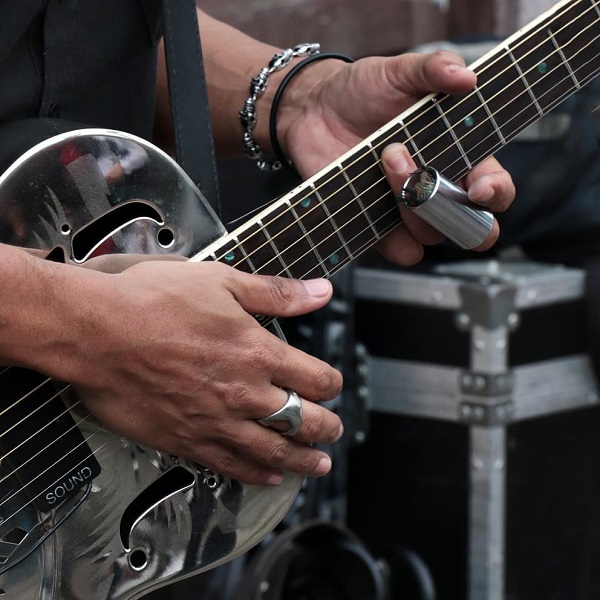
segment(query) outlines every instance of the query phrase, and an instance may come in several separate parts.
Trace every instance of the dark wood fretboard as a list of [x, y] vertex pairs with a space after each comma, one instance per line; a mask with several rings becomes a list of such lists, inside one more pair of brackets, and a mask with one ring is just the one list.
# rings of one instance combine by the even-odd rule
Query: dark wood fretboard
[[329, 277], [380, 239], [401, 222], [394, 198], [380, 166], [380, 153], [388, 143], [400, 142], [406, 145], [418, 165], [430, 165], [455, 182], [477, 164], [506, 144], [525, 128], [543, 116], [594, 78], [600, 70], [600, 0], [565, 0], [487, 54], [472, 66], [477, 75], [477, 86], [471, 93], [457, 96], [434, 94], [427, 97], [244, 225], [198, 255], [199, 260], [218, 260], [248, 272], [298, 278]]

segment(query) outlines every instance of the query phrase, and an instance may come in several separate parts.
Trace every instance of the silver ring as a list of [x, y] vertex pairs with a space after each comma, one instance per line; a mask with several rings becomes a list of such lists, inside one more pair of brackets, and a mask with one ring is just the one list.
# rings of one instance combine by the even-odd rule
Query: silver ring
[[284, 421], [288, 423], [289, 429], [285, 431], [281, 431], [282, 435], [293, 436], [298, 432], [302, 424], [302, 414], [303, 416], [302, 402], [297, 393], [292, 390], [286, 389], [288, 397], [286, 402], [280, 409], [268, 416], [258, 420], [258, 423], [271, 428], [275, 422]]

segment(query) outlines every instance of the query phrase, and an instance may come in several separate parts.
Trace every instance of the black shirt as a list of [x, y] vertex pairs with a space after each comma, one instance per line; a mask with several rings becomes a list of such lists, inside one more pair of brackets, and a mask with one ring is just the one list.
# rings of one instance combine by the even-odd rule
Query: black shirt
[[38, 141], [56, 133], [75, 127], [92, 126], [124, 130], [150, 140], [152, 135], [155, 95], [156, 67], [156, 48], [161, 35], [160, 0], [2, 0], [2, 17], [0, 21], [0, 169], [6, 168], [19, 154]]

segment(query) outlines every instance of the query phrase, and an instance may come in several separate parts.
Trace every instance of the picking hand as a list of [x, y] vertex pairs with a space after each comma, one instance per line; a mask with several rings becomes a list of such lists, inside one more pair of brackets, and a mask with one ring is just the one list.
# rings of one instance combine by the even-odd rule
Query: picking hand
[[[249, 484], [280, 484], [283, 470], [319, 477], [330, 471], [331, 462], [327, 454], [311, 445], [335, 442], [343, 434], [339, 417], [318, 403], [335, 397], [341, 391], [342, 374], [322, 361], [293, 348], [261, 326], [252, 315], [297, 316], [324, 306], [331, 298], [331, 284], [325, 280], [301, 281], [274, 277], [250, 275], [219, 263], [144, 261], [118, 274], [107, 274], [74, 267], [62, 267], [79, 270], [78, 277], [89, 277], [96, 292], [74, 332], [72, 347], [67, 344], [58, 369], [62, 379], [72, 383], [89, 411], [111, 431], [152, 448], [187, 458], [213, 470]], [[292, 438], [256, 422], [284, 406], [287, 394], [283, 387], [295, 390], [302, 399], [304, 417], [300, 431]]]

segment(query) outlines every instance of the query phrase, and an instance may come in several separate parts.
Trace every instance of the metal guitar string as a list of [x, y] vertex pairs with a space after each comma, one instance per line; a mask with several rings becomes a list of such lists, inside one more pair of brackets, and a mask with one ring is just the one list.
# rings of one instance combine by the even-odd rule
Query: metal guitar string
[[[369, 151], [368, 151], [363, 156], [366, 156], [368, 154]], [[558, 16], [556, 16], [554, 18], [558, 18], [558, 16], [563, 16], [559, 14]], [[492, 63], [490, 63], [490, 66], [494, 64], [493, 62]], [[352, 182], [351, 181], [350, 182], [348, 182], [348, 184], [345, 184], [347, 185]], [[421, 133], [423, 130], [421, 130], [420, 132], [417, 133]], [[499, 74], [498, 75], [496, 75], [497, 78], [499, 76]], [[410, 123], [407, 123], [406, 125], [410, 124]], [[369, 169], [372, 168], [372, 166], [371, 167], [369, 167]], [[356, 159], [359, 160], [361, 158], [359, 157], [359, 159]], [[428, 109], [428, 110], [432, 110], [432, 109]], [[438, 117], [438, 119], [442, 117]], [[272, 222], [274, 222], [275, 221], [275, 219]], [[365, 171], [362, 173], [367, 172]], [[377, 166], [377, 165], [374, 165], [374, 166]], [[357, 177], [360, 176], [360, 174]], [[589, 8], [588, 10], [590, 10]], [[436, 138], [437, 140], [438, 138]], [[433, 140], [434, 142], [435, 140]], [[429, 145], [431, 145], [431, 143]], [[595, 4], [596, 7], [596, 4]], [[520, 42], [523, 43], [523, 42]], [[479, 88], [482, 89], [482, 88]], [[463, 101], [460, 101], [463, 102]], [[426, 148], [427, 146], [425, 147]], [[345, 186], [342, 186], [345, 187]], [[382, 179], [383, 180], [383, 178]], [[354, 181], [352, 180], [352, 181]], [[317, 190], [318, 191], [318, 189]]]
[[[358, 195], [356, 195], [356, 198], [360, 198], [360, 196], [361, 196], [375, 185], [379, 183], [385, 179], [385, 177], [382, 177], [382, 178], [365, 191]], [[290, 263], [290, 267], [291, 266], [300, 260], [305, 256], [309, 254], [309, 252], [308, 252], [298, 258], [294, 263]], [[378, 163], [375, 163], [375, 164], [371, 166], [362, 173], [357, 176], [358, 177], [363, 174], [374, 166], [376, 167]], [[262, 226], [265, 227], [273, 223], [277, 220], [278, 217], [275, 217], [271, 222], [264, 225]], [[265, 264], [270, 264], [272, 261], [277, 259], [281, 254], [280, 252], [278, 255], [277, 255], [267, 263]], [[343, 188], [350, 184], [350, 183], [355, 180], [351, 180], [345, 184], [340, 188], [338, 190]], [[243, 258], [250, 258], [255, 251], [252, 251], [254, 252], [248, 254]], [[402, 221], [399, 221], [392, 226], [389, 228], [391, 229], [399, 224]], [[367, 155], [370, 151], [370, 150], [357, 159], [358, 161], [359, 159]], [[372, 205], [376, 204], [381, 198], [385, 197], [386, 194], [374, 202], [373, 203]], [[328, 199], [332, 197], [333, 196], [329, 196], [329, 197], [322, 201], [323, 205]], [[338, 269], [344, 264], [337, 266], [337, 269], [334, 267], [333, 271], [337, 270]], [[565, 81], [571, 78], [567, 76], [561, 81]], [[271, 239], [276, 240], [277, 236], [281, 234], [279, 233]], [[556, 104], [562, 101], [562, 99], [560, 99], [554, 102]], [[392, 211], [390, 210], [389, 212], [382, 216], [384, 216], [384, 217], [390, 214]], [[332, 233], [329, 237], [324, 239], [328, 239], [332, 235], [336, 235], [336, 232]], [[451, 166], [457, 162], [456, 160], [448, 166]], [[294, 242], [294, 244], [292, 244], [287, 248], [293, 247], [293, 245], [298, 242]], [[316, 210], [317, 207], [318, 209], [319, 204], [315, 207], [315, 209], [310, 209], [312, 210]], [[263, 247], [269, 243], [267, 242], [260, 247]], [[282, 230], [284, 231], [289, 228], [289, 226], [285, 228]], [[318, 249], [318, 242], [315, 247]], [[335, 216], [335, 212], [330, 216]], [[366, 227], [364, 230], [363, 228], [363, 233], [367, 229]], [[352, 219], [351, 220], [346, 222], [345, 224], [349, 223]], [[324, 270], [328, 271], [327, 270], [327, 269], [323, 266]], [[284, 271], [281, 271], [280, 274], [284, 273]], [[485, 136], [487, 137], [483, 139], [486, 139], [490, 136]], [[395, 206], [392, 210], [396, 210]], [[318, 191], [319, 188], [314, 188]], [[343, 224], [340, 229], [340, 231], [343, 227]], [[528, 93], [525, 91], [521, 93]], [[519, 116], [517, 115], [521, 113], [516, 113], [518, 114], [514, 116]], [[334, 176], [336, 176], [340, 173], [336, 173], [336, 175]], [[540, 96], [541, 99], [544, 96]], [[553, 107], [549, 107], [549, 111], [551, 108]], [[380, 237], [382, 237], [382, 234], [380, 234]], [[391, 134], [393, 135], [389, 137], [391, 137], [395, 134]], [[384, 140], [384, 144], [385, 142], [387, 140]], [[291, 205], [292, 207], [296, 205]], [[259, 247], [257, 250], [261, 249]], [[343, 172], [344, 168], [341, 172]], [[307, 232], [307, 234], [309, 233], [311, 232]], [[240, 264], [242, 263], [238, 263], [236, 264]], [[510, 122], [509, 120], [507, 123]], [[331, 178], [330, 180], [327, 181], [331, 181]], [[256, 272], [260, 272], [260, 269], [259, 271]], [[377, 221], [374, 222], [377, 223]], [[387, 232], [388, 231], [384, 232], [387, 233]]]
[[[366, 155], [368, 152], [363, 155], [363, 156], [367, 156]], [[422, 131], [418, 133], [420, 133], [424, 130], [420, 130]], [[555, 18], [558, 18], [556, 15]], [[594, 5], [596, 6], [596, 2]], [[557, 16], [561, 16], [563, 15], [559, 15]], [[371, 168], [373, 167], [369, 167], [369, 169]], [[437, 117], [440, 118], [442, 117]], [[590, 10], [589, 8], [588, 10]], [[493, 64], [492, 62], [491, 64]], [[499, 76], [498, 74], [497, 76]], [[351, 183], [350, 181], [349, 183]], [[569, 6], [569, 8], [570, 8], [570, 7]], [[563, 14], [564, 14], [564, 13], [563, 12]], [[461, 100], [461, 102], [462, 102], [462, 101]], [[428, 110], [429, 110], [429, 109], [428, 108]], [[407, 125], [408, 125], [408, 124], [407, 123]], [[427, 147], [427, 146], [426, 145], [426, 147]], [[357, 160], [358, 160], [358, 159], [357, 158]], [[376, 165], [375, 164], [375, 166], [376, 166]], [[365, 170], [365, 172], [366, 172], [366, 171]], [[363, 173], [364, 173], [364, 172], [363, 171]], [[359, 174], [359, 176], [360, 176], [360, 175]], [[317, 191], [318, 191], [318, 190], [317, 189]]]
[[[72, 431], [91, 419], [91, 415], [87, 415], [85, 418], [78, 422], [73, 423], [70, 428], [66, 430], [44, 447], [39, 450], [25, 461], [21, 463], [9, 473], [0, 478], [0, 483], [2, 483], [11, 476], [15, 475], [17, 471], [26, 465], [36, 457], [39, 455]], [[0, 463], [11, 456], [10, 455], [26, 443], [34, 439], [44, 429], [50, 426], [54, 422], [70, 412], [70, 408], [66, 408], [64, 412], [55, 418], [54, 421], [50, 421], [39, 430], [35, 432], [0, 458]]]
[[[10, 405], [6, 406], [0, 413], [0, 417], [5, 415], [8, 411], [14, 408], [33, 394], [41, 390], [51, 379], [47, 379], [32, 389], [26, 394]], [[0, 434], [0, 438], [2, 437]]]
[[[32, 411], [10, 427], [3, 431], [0, 435], [0, 439], [15, 428], [44, 407], [60, 396], [60, 394], [67, 390], [69, 386], [67, 385], [65, 388], [46, 400], [46, 401], [40, 404]], [[28, 397], [33, 392], [30, 392], [13, 404], [10, 408], [14, 408]], [[47, 424], [37, 431], [39, 433], [50, 424]], [[9, 455], [0, 456], [0, 462], [8, 456]], [[42, 385], [39, 385], [37, 389], [41, 389]], [[48, 379], [45, 383], [53, 380]]]
[[[350, 164], [354, 164], [359, 160], [365, 156], [371, 151], [369, 150], [360, 156], [352, 163]], [[275, 217], [271, 222], [264, 225], [263, 224], [263, 228], [275, 222], [278, 217]], [[460, 106], [460, 104], [473, 96], [473, 94], [469, 95], [464, 101], [462, 101], [455, 106]], [[336, 173], [333, 177], [325, 182], [326, 183], [330, 182], [333, 178], [334, 177], [338, 175], [340, 173]], [[562, 14], [558, 14], [553, 18], [557, 18], [560, 16], [562, 16]], [[492, 81], [497, 78], [501, 73], [497, 75], [492, 79]], [[437, 136], [439, 137], [431, 141], [434, 142], [438, 139], [439, 139], [440, 136]], [[347, 168], [347, 167], [343, 169], [339, 172], [344, 172]], [[597, 3], [594, 3], [594, 5], [597, 11]], [[261, 247], [265, 247], [264, 246], [269, 243], [267, 242], [261, 246]], [[531, 37], [538, 31], [536, 31], [529, 36]], [[529, 54], [535, 50], [535, 48], [529, 52]], [[496, 63], [492, 62], [491, 61], [490, 66]], [[444, 117], [440, 116], [439, 115], [438, 120]], [[411, 141], [412, 138], [408, 138], [407, 142], [408, 141]], [[251, 254], [250, 254], [246, 256], [250, 257], [252, 256], [252, 252]], [[366, 170], [369, 170], [372, 166], [376, 166], [378, 165], [373, 165]], [[409, 122], [404, 126], [407, 126], [411, 123]], [[417, 133], [421, 133], [425, 130], [421, 130], [421, 131]], [[277, 256], [271, 260], [275, 260], [278, 256]], [[480, 90], [485, 88], [480, 87], [479, 90]], [[303, 199], [300, 199], [299, 202], [302, 202]], [[341, 187], [344, 187], [349, 184], [345, 184], [345, 185]], [[452, 164], [455, 164], [456, 162], [455, 160]], [[317, 192], [319, 188], [315, 188], [316, 190]], [[427, 146], [425, 146], [426, 149], [431, 143]], [[315, 208], [315, 209], [318, 208], [318, 204]], [[356, 177], [358, 178], [361, 174], [360, 174]], [[554, 53], [559, 52], [559, 50], [558, 50]], [[497, 62], [498, 59], [497, 58], [495, 62]], [[569, 77], [564, 78], [567, 79], [569, 79]], [[594, 10], [592, 9], [586, 9], [589, 10]], [[557, 33], [561, 31], [559, 30], [558, 30]], [[522, 93], [527, 93], [526, 91]], [[526, 56], [527, 56], [527, 54], [523, 55]], [[432, 109], [427, 109], [430, 110], [434, 110]], [[556, 102], [560, 102], [560, 100]], [[363, 171], [363, 173], [365, 172], [367, 171]], [[307, 195], [304, 199], [307, 197], [308, 197]], [[296, 205], [292, 205], [292, 207], [294, 206]], [[272, 239], [276, 239], [276, 237]], [[476, 90], [475, 95], [477, 92]], [[478, 124], [477, 128], [479, 126]], [[306, 255], [307, 254], [303, 255], [306, 256]], [[519, 46], [514, 46], [517, 47]], [[427, 113], [422, 113], [425, 114]], [[384, 142], [386, 141], [385, 139]], [[355, 180], [350, 180], [353, 181]], [[260, 249], [260, 247], [259, 248], [257, 249]], [[583, 14], [585, 14], [584, 12]], [[508, 70], [507, 68], [506, 70]], [[393, 133], [392, 135], [394, 135]], [[390, 137], [392, 137], [391, 135]], [[380, 145], [382, 145], [381, 143]], [[451, 166], [453, 165], [449, 165]], [[398, 222], [397, 224], [399, 224]], [[255, 235], [254, 233], [253, 235]], [[238, 264], [240, 264], [239, 262]], [[267, 264], [269, 264], [268, 262]], [[588, 45], [589, 47], [589, 44]], [[383, 178], [382, 179], [383, 181]], [[285, 229], [284, 230], [285, 232]]]
[[[354, 164], [366, 156], [371, 152], [371, 148], [361, 155], [355, 160], [346, 167], [345, 167], [334, 174], [331, 178], [324, 182], [325, 183], [332, 181], [332, 179], [341, 173], [345, 172], [347, 170], [348, 166], [350, 166]], [[476, 90], [469, 95], [463, 100], [456, 104], [454, 108], [458, 107], [461, 104], [471, 98], [475, 95], [479, 93], [479, 90], [484, 90], [485, 86], [481, 87], [477, 87]], [[342, 189], [344, 187], [345, 187], [351, 183], [356, 179], [369, 170], [374, 166], [376, 167], [378, 165], [380, 161], [378, 161], [378, 163], [376, 163], [357, 175], [354, 179], [350, 180], [340, 188], [338, 189]], [[243, 258], [249, 258], [257, 251], [269, 244], [268, 240], [258, 248], [247, 255]], [[495, 64], [499, 60], [505, 56], [503, 55], [495, 59], [494, 61], [490, 62], [482, 72], [484, 72]], [[299, 201], [294, 204], [290, 204], [290, 208], [292, 208], [300, 203], [307, 198], [309, 198], [314, 192], [311, 191], [308, 195], [298, 200]], [[269, 225], [273, 224], [280, 217], [275, 217], [268, 223], [262, 225], [262, 229], [266, 228]], [[585, 14], [590, 10], [596, 10], [597, 13], [598, 11], [598, 3], [594, 1], [594, 8], [590, 8], [588, 9], [583, 13], [581, 14]], [[567, 7], [566, 7], [564, 12], [562, 13], [558, 13], [552, 17], [556, 19], [563, 15], [566, 10], [568, 10], [573, 7], [571, 6]], [[503, 73], [509, 70], [510, 67], [502, 71], [494, 76], [490, 81], [493, 81]], [[407, 139], [407, 142], [411, 141], [417, 134], [422, 133], [427, 128], [423, 128], [425, 129], [422, 129], [418, 132]], [[433, 139], [428, 145], [424, 146], [423, 150], [430, 146], [442, 136], [438, 136], [438, 137]], [[310, 211], [315, 210], [320, 206], [320, 205], [325, 203], [327, 199], [331, 198], [333, 196], [328, 196], [330, 197], [326, 199], [319, 203]], [[393, 137], [394, 134], [391, 134], [390, 136], [379, 143], [379, 147], [383, 145], [385, 142]], [[529, 36], [529, 39], [533, 37], [533, 35], [534, 35], [539, 32], [539, 28], [531, 32]], [[535, 47], [522, 57], [523, 58], [527, 56], [532, 53], [535, 49], [539, 48], [541, 46], [536, 46], [538, 47]], [[423, 113], [418, 116], [420, 117], [424, 115], [422, 114], [427, 114], [430, 110], [434, 110], [433, 106], [432, 108], [428, 109]], [[560, 53], [561, 49], [556, 49], [550, 56]], [[281, 255], [280, 253], [277, 255], [267, 263], [265, 264], [268, 264], [274, 260], [275, 260]], [[593, 42], [590, 42], [579, 51], [580, 52], [584, 49], [588, 47]], [[516, 45], [515, 48], [519, 47], [519, 45], [523, 44], [528, 38], [525, 38], [520, 44]], [[526, 89], [525, 91], [521, 92], [517, 97], [522, 96], [520, 95], [524, 94], [528, 93]], [[434, 122], [437, 120], [443, 119], [443, 115], [439, 115], [437, 119], [432, 122]], [[408, 127], [412, 122], [411, 123], [410, 121], [405, 124], [403, 124], [404, 127]], [[554, 104], [555, 105], [561, 102], [562, 98], [560, 99], [555, 101]], [[277, 235], [270, 239], [274, 240], [282, 233], [278, 233]], [[568, 76], [561, 81], [569, 80], [571, 78]], [[531, 70], [524, 73], [522, 74], [525, 75], [533, 70], [534, 66]], [[364, 192], [360, 194], [355, 197], [358, 198], [364, 194]], [[448, 166], [451, 166], [457, 162], [456, 160]], [[320, 188], [315, 187], [315, 191], [318, 192]], [[513, 116], [511, 120], [515, 118], [520, 113], [517, 113], [517, 115]], [[393, 226], [397, 226], [401, 221], [399, 221]], [[248, 239], [252, 237], [258, 234], [252, 234]], [[486, 101], [486, 105], [489, 100], [497, 96], [493, 96], [493, 97]], [[554, 107], [548, 107], [547, 111], [552, 110], [550, 109]], [[289, 226], [285, 228], [281, 231], [284, 231], [289, 228]], [[224, 258], [225, 255], [223, 255], [217, 259]], [[555, 34], [561, 32], [560, 28]], [[237, 264], [233, 265], [234, 266], [241, 264], [239, 261]], [[547, 22], [545, 25], [547, 28], [549, 25]], [[480, 126], [481, 125], [476, 125], [475, 129]], [[494, 117], [493, 113], [491, 113], [491, 117]], [[305, 253], [301, 258], [309, 253]], [[344, 265], [339, 265], [338, 268], [342, 268], [340, 267]], [[458, 142], [459, 141], [464, 138], [459, 138]], [[383, 181], [384, 177], [381, 177], [383, 178], [379, 181]], [[362, 231], [365, 231], [369, 228], [366, 228]], [[333, 216], [337, 213], [332, 213], [334, 214], [330, 216]], [[326, 272], [328, 270], [323, 267]], [[558, 68], [563, 65], [558, 65], [560, 66], [555, 68]], [[490, 119], [489, 115], [488, 117], [488, 121]], [[488, 139], [486, 138], [490, 136], [485, 136], [487, 137], [483, 139]], [[239, 245], [235, 247], [238, 247], [242, 244], [239, 244]], [[559, 84], [557, 84], [553, 87], [555, 87]], [[450, 128], [451, 132], [453, 128]], [[280, 274], [284, 272], [282, 270]], [[528, 86], [529, 90], [530, 86]], [[471, 129], [472, 133], [473, 129]], [[441, 151], [443, 152], [445, 149]], [[296, 263], [292, 263], [290, 264], [294, 264]], [[336, 270], [334, 267], [334, 271]], [[584, 30], [581, 31], [585, 31], [585, 28]], [[543, 96], [539, 97], [542, 98]], [[334, 234], [331, 235], [335, 235], [335, 232]], [[259, 231], [261, 231], [260, 228]], [[567, 26], [566, 24], [565, 27]], [[589, 25], [588, 28], [590, 27]], [[553, 89], [555, 88], [550, 88]], [[485, 120], [484, 123], [486, 122]], [[501, 143], [500, 146], [502, 145]]]
[[[371, 152], [371, 148], [369, 148], [366, 152], [359, 157], [352, 163], [350, 164], [355, 164], [357, 161], [366, 156]], [[598, 2], [594, 1], [594, 8], [586, 9], [586, 12], [590, 10], [594, 10], [598, 11]], [[378, 163], [374, 163], [376, 164], [370, 166], [361, 173], [363, 174], [375, 166], [376, 168], [378, 165]], [[391, 134], [390, 136], [381, 142], [380, 141], [379, 147], [383, 145], [387, 139], [389, 139], [395, 134]], [[375, 201], [373, 204], [377, 203], [380, 200], [386, 196], [389, 195], [389, 192], [388, 192]], [[393, 228], [399, 224], [400, 223], [396, 223], [389, 226], [389, 230], [393, 229]], [[486, 69], [492, 66], [496, 61], [492, 61], [486, 68]], [[361, 252], [371, 246], [370, 245], [370, 244], [364, 248], [358, 250]], [[471, 93], [470, 95], [466, 97], [464, 101], [466, 101], [466, 100], [474, 95], [474, 93]], [[555, 15], [553, 18], [555, 19], [565, 13], [563, 13], [561, 14]], [[532, 31], [534, 32], [530, 34], [530, 37], [532, 37], [534, 33], [537, 33], [538, 31], [539, 30]], [[273, 219], [269, 224], [271, 224], [276, 221], [277, 217]], [[424, 114], [431, 110], [434, 110], [433, 106], [432, 108], [428, 109], [427, 110]], [[408, 122], [403, 126], [407, 126], [413, 122]], [[341, 187], [345, 187], [345, 186], [350, 184], [352, 180], [343, 186]], [[426, 148], [431, 145], [432, 142], [430, 142], [427, 146], [423, 147]], [[421, 133], [426, 130], [424, 129], [423, 129], [418, 132], [419, 133]], [[385, 178], [386, 177], [381, 177], [383, 178], [379, 180], [379, 182], [384, 180]], [[362, 192], [361, 194], [356, 197], [359, 197], [365, 193], [366, 192]], [[571, 8], [573, 8], [570, 6], [566, 8], [565, 11]], [[562, 101], [562, 99], [558, 100], [555, 102], [558, 103]], [[438, 120], [442, 118], [442, 116], [437, 117], [437, 121]], [[568, 77], [567, 77], [563, 79], [563, 81], [570, 78]], [[408, 138], [407, 142], [408, 141], [411, 141], [412, 138]], [[346, 166], [342, 171], [342, 172], [346, 170], [347, 168]], [[439, 135], [437, 139], [436, 137], [433, 141], [437, 140], [440, 136]], [[383, 235], [388, 232], [386, 230], [385, 233], [379, 235]], [[359, 177], [361, 174], [359, 174], [355, 179]], [[93, 454], [98, 451], [99, 450], [97, 450], [92, 453]], [[327, 181], [330, 181], [334, 178], [333, 177], [332, 178]], [[561, 50], [556, 50], [556, 52], [559, 52]], [[498, 77], [501, 73], [495, 76]], [[456, 105], [457, 106], [461, 105], [460, 104], [460, 103]], [[316, 190], [317, 192], [319, 188], [316, 188]], [[309, 196], [312, 195], [312, 191], [310, 195], [309, 193]], [[485, 68], [484, 70], [481, 72], [485, 72]], [[396, 210], [395, 206], [393, 210]], [[550, 108], [549, 108], [548, 111], [552, 109]], [[526, 91], [522, 93], [527, 93]], [[453, 164], [457, 161], [453, 161], [455, 162], [451, 164]], [[389, 214], [390, 210], [389, 212], [385, 214]], [[482, 88], [477, 88], [480, 89], [484, 89]], [[413, 138], [415, 134], [413, 134]], [[305, 198], [308, 197], [307, 195]], [[301, 202], [302, 200], [298, 201]], [[476, 126], [479, 127], [479, 125]], [[338, 175], [338, 173], [335, 174]], [[306, 255], [307, 254], [303, 255], [306, 256]], [[525, 42], [520, 42], [523, 43]], [[519, 46], [514, 46], [517, 47]], [[530, 51], [531, 52], [534, 50]], [[463, 102], [462, 100], [461, 103]], [[423, 115], [418, 115], [421, 116]], [[372, 184], [375, 185], [377, 184]], [[364, 190], [367, 191], [369, 190]], [[315, 209], [310, 209], [313, 210]], [[252, 234], [255, 235], [257, 234]], [[52, 380], [47, 380], [50, 381]]]
[[[92, 432], [79, 443], [73, 447], [64, 455], [41, 472], [32, 479], [19, 488], [15, 489], [11, 495], [2, 499], [0, 503], [0, 507], [10, 500], [18, 493], [25, 490], [27, 486], [34, 482], [41, 476], [49, 470], [57, 465], [66, 458], [73, 452], [82, 446], [87, 445], [88, 442], [99, 433], [106, 430], [99, 424], [94, 432]], [[22, 463], [11, 472], [6, 474], [0, 481], [0, 484], [10, 477], [15, 475], [18, 470], [44, 451], [48, 449], [50, 445], [59, 441], [61, 437], [69, 432], [65, 432], [45, 447], [40, 450], [26, 461]], [[93, 452], [85, 457], [80, 462], [86, 461]], [[79, 426], [74, 424], [69, 431]], [[63, 476], [53, 482], [57, 483]], [[87, 420], [92, 417], [89, 416], [85, 419]]]
[[[362, 175], [375, 166], [375, 167], [379, 165], [375, 164], [369, 167], [364, 171], [363, 172], [358, 174], [355, 178], [351, 180], [344, 186], [341, 187], [345, 187], [357, 179]], [[350, 166], [354, 164], [360, 160], [362, 158], [363, 158], [368, 155], [371, 151], [371, 149], [369, 149], [363, 154], [357, 158], [354, 162], [349, 165]], [[391, 134], [388, 138], [384, 139], [382, 143], [380, 143], [380, 146], [384, 145], [394, 134]], [[292, 205], [292, 207], [296, 206], [300, 203], [303, 202], [301, 201], [305, 199], [309, 196], [304, 196], [306, 197], [300, 199], [296, 204]], [[473, 94], [472, 94], [469, 96], [464, 100], [460, 101], [456, 106], [460, 106], [461, 103], [466, 101], [468, 98], [472, 97]], [[277, 220], [278, 217], [276, 217], [270, 222], [263, 226], [264, 227], [273, 223]], [[412, 136], [422, 133], [427, 129], [425, 128], [423, 128], [415, 134]], [[407, 126], [411, 124], [413, 122], [409, 121], [403, 126]], [[329, 196], [329, 197], [325, 199], [325, 201], [320, 204], [324, 204], [326, 200], [327, 200], [333, 196]], [[332, 178], [326, 181], [325, 183], [332, 181], [333, 177]], [[426, 146], [423, 148], [425, 148], [429, 147], [431, 144], [431, 142]], [[440, 136], [438, 136], [438, 138], [433, 138], [435, 139], [431, 141], [437, 141], [435, 140], [439, 139]], [[555, 18], [562, 16], [562, 14], [558, 14]], [[441, 116], [438, 116], [436, 120], [438, 120], [442, 118]], [[431, 109], [427, 109], [427, 111], [425, 112], [427, 112], [434, 109], [432, 107]], [[315, 192], [316, 190], [318, 192], [320, 188], [315, 188]], [[490, 66], [493, 66], [494, 62], [490, 63]], [[502, 72], [498, 74], [497, 74], [495, 78], [499, 76]], [[411, 138], [410, 138], [406, 141], [411, 141]], [[220, 258], [222, 259], [224, 256], [223, 254]], [[1, 415], [6, 411], [4, 411], [0, 414]], [[530, 53], [531, 52], [537, 48], [534, 48]], [[479, 125], [475, 126], [477, 127], [481, 126]], [[347, 168], [347, 167], [343, 170], [345, 171]], [[364, 193], [360, 194], [361, 195], [365, 194]], [[264, 244], [263, 246], [260, 247], [264, 247]], [[483, 88], [478, 88], [481, 89]], [[522, 92], [525, 93], [527, 92]], [[310, 196], [311, 194], [308, 195]], [[310, 209], [313, 210], [315, 209]], [[257, 234], [252, 234], [255, 235]], [[233, 265], [236, 266], [238, 265]]]

